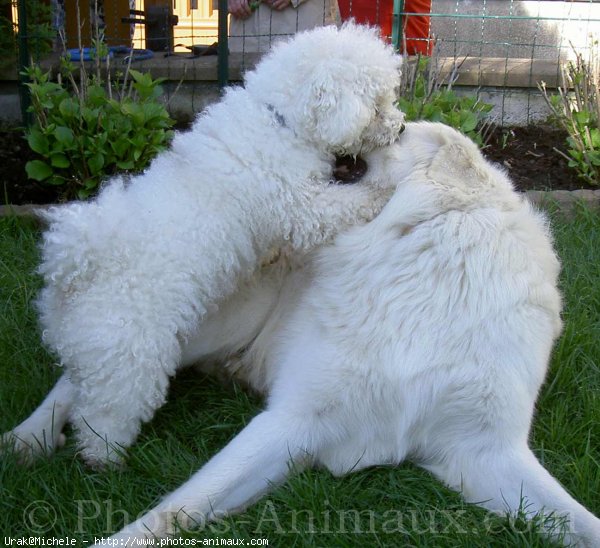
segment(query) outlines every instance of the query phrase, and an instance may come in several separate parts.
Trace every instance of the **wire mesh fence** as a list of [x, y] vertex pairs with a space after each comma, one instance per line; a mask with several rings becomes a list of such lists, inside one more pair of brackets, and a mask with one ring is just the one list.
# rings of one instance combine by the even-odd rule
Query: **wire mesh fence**
[[469, 85], [468, 93], [477, 92], [481, 99], [495, 105], [494, 115], [502, 125], [530, 123], [545, 119], [550, 114], [537, 86], [544, 81], [551, 89], [560, 83], [561, 66], [580, 52], [585, 56], [600, 35], [600, 2], [589, 0], [564, 2], [553, 0], [520, 1], [514, 0], [432, 0], [430, 36], [434, 38], [437, 54], [444, 59], [466, 59], [465, 70], [456, 83]]
[[[573, 49], [584, 52], [600, 34], [600, 1], [516, 0], [248, 0], [233, 2], [225, 0], [0, 0], [2, 20], [15, 24], [17, 33], [3, 33], [4, 60], [18, 57], [20, 65], [45, 59], [55, 62], [67, 50], [74, 56], [89, 53], [95, 32], [99, 30], [115, 58], [115, 64], [132, 61], [138, 70], [147, 70], [172, 82], [166, 89], [169, 94], [182, 80], [184, 93], [176, 102], [192, 112], [202, 109], [209, 97], [215, 97], [213, 82], [236, 81], [275, 42], [300, 30], [324, 24], [337, 24], [350, 18], [379, 27], [383, 37], [409, 55], [431, 55], [455, 67], [460, 65], [456, 87], [466, 86], [464, 93], [478, 93], [498, 106], [495, 114], [500, 123], [512, 123], [511, 104], [518, 94], [525, 103], [520, 122], [528, 122], [544, 115], [537, 112], [538, 82], [543, 79], [551, 87], [557, 83], [561, 63], [573, 56]], [[245, 2], [245, 11], [235, 8]]]
[[477, 1], [459, 0], [434, 0], [432, 4], [431, 31], [440, 45], [442, 55], [454, 56], [519, 58], [534, 59], [563, 60], [571, 56], [571, 44], [578, 48], [589, 48], [589, 36], [598, 35], [600, 18], [600, 3], [592, 0], [566, 2], [553, 0], [546, 1], [486, 0]]

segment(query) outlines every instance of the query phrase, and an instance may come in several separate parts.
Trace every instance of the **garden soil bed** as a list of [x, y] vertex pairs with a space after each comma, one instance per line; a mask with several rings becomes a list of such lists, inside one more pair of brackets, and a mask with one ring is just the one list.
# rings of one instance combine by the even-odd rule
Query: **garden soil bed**
[[[499, 128], [493, 131], [484, 150], [485, 155], [492, 161], [501, 165], [508, 171], [518, 190], [560, 190], [597, 189], [585, 184], [567, 164], [567, 160], [557, 153], [555, 149], [565, 151], [565, 133], [552, 127], [542, 126], [530, 126], [519, 128]], [[22, 135], [18, 130], [0, 129], [0, 180], [2, 195], [1, 203], [17, 204], [50, 203], [57, 201], [57, 189], [39, 184], [27, 178], [25, 170], [25, 163], [34, 157]]]
[[598, 186], [591, 186], [582, 179], [578, 177], [576, 171], [568, 166], [568, 160], [557, 151], [566, 154], [566, 132], [547, 126], [538, 125], [523, 127], [497, 129], [492, 133], [487, 145], [484, 149], [484, 153], [488, 159], [501, 165], [508, 171], [516, 188], [523, 191], [528, 190], [573, 190], [584, 189], [597, 190]]

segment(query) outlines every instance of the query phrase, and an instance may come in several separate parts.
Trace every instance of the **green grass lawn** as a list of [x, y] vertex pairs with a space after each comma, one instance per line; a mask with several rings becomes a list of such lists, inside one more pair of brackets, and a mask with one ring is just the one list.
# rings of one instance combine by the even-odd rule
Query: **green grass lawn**
[[[182, 482], [239, 431], [260, 408], [261, 402], [234, 386], [223, 386], [210, 379], [184, 372], [173, 383], [168, 403], [144, 429], [123, 470], [99, 472], [86, 469], [69, 443], [51, 459], [39, 461], [27, 468], [20, 467], [13, 455], [0, 456], [0, 546], [8, 545], [10, 538], [35, 537], [75, 539], [77, 546], [88, 546], [83, 541], [117, 530]], [[395, 468], [377, 468], [334, 479], [327, 471], [312, 470], [298, 474], [242, 514], [207, 526], [189, 538], [245, 539], [268, 539], [270, 546], [362, 547], [367, 546], [470, 547], [549, 546], [530, 525], [488, 515], [484, 510], [463, 503], [460, 497], [422, 471], [408, 464]], [[561, 282], [565, 300], [565, 330], [555, 349], [549, 375], [541, 395], [532, 435], [532, 447], [546, 466], [577, 499], [598, 515], [600, 510], [600, 215], [581, 209], [571, 221], [552, 214], [556, 244], [564, 265]], [[37, 261], [35, 224], [13, 219], [0, 219], [0, 432], [11, 429], [36, 407], [58, 376], [51, 356], [41, 347], [32, 303], [40, 282], [33, 272]]]

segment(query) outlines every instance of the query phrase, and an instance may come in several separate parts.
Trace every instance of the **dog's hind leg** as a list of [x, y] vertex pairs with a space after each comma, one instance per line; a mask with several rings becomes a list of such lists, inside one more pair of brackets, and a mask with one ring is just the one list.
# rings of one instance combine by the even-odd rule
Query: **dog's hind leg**
[[311, 445], [315, 439], [315, 432], [309, 437], [305, 419], [293, 420], [290, 415], [266, 410], [256, 417], [221, 451], [216, 455], [187, 482], [167, 497], [155, 508], [114, 536], [111, 540], [133, 540], [157, 537], [163, 538], [176, 532], [177, 528], [186, 530], [244, 508], [272, 487], [285, 479], [292, 467], [301, 467], [310, 460]]
[[[119, 464], [122, 460], [125, 449], [135, 442], [143, 422], [149, 421], [166, 400], [170, 380], [180, 363], [181, 348], [176, 333], [159, 325], [144, 326], [142, 319], [115, 331], [106, 342], [101, 340], [102, 352], [91, 352], [89, 357], [80, 352], [78, 362], [86, 367], [70, 369], [77, 389], [77, 397], [71, 416], [71, 423], [75, 429], [81, 456], [90, 465], [100, 467], [106, 464]], [[90, 347], [82, 344], [79, 348], [88, 351]]]
[[491, 447], [473, 451], [454, 460], [454, 456], [449, 456], [446, 465], [432, 469], [440, 478], [454, 488], [461, 490], [466, 500], [479, 505], [495, 513], [515, 515], [520, 513], [530, 519], [537, 514], [543, 514], [542, 526], [548, 536], [566, 544], [591, 548], [600, 546], [600, 520], [572, 498], [538, 461], [526, 444], [522, 442], [519, 446]]
[[20, 455], [22, 462], [28, 462], [34, 457], [45, 454], [49, 454], [65, 443], [65, 437], [62, 431], [69, 417], [75, 399], [75, 390], [67, 375], [63, 374], [38, 408], [25, 420], [11, 431], [3, 435], [1, 439], [2, 445], [13, 449]]
[[[78, 354], [77, 363], [86, 365], [76, 378], [81, 395], [74, 410], [72, 421], [76, 427], [83, 457], [92, 464], [100, 464], [106, 460], [118, 462], [120, 450], [132, 444], [137, 436], [141, 422], [149, 420], [165, 400], [170, 378], [179, 367], [184, 367], [208, 356], [215, 357], [238, 351], [248, 345], [258, 332], [278, 295], [281, 278], [278, 267], [275, 273], [264, 273], [260, 279], [244, 287], [217, 310], [210, 313], [190, 337], [180, 337], [176, 329], [163, 324], [162, 320], [169, 313], [166, 309], [162, 314], [155, 312], [148, 322], [142, 313], [125, 321], [116, 319], [125, 326], [113, 326], [115, 320], [109, 320], [106, 328], [100, 326], [88, 332], [108, 331], [106, 342], [100, 341], [101, 353], [93, 352], [100, 357], [93, 363], [87, 355]], [[82, 340], [76, 349], [91, 348], [87, 341]], [[126, 315], [122, 308], [118, 316]], [[91, 323], [95, 318], [85, 319]]]

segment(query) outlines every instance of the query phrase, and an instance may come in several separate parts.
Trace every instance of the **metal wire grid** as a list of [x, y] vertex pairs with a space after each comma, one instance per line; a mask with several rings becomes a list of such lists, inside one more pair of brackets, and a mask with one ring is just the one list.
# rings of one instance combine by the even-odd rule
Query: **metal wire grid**
[[[537, 83], [533, 74], [534, 61], [543, 60], [554, 62], [557, 77], [561, 62], [572, 56], [572, 46], [581, 51], [588, 48], [592, 39], [600, 37], [600, 0], [590, 0], [566, 2], [554, 0], [432, 0], [430, 11], [415, 12], [411, 10], [410, 0], [374, 0], [371, 4], [371, 23], [381, 23], [384, 13], [393, 4], [394, 13], [392, 34], [401, 44], [405, 22], [412, 17], [429, 17], [430, 27], [428, 35], [412, 39], [433, 42], [438, 56], [459, 59], [467, 57], [478, 61], [479, 75], [483, 74], [485, 63], [490, 57], [504, 62], [504, 88], [508, 82], [510, 61], [516, 59], [531, 60], [529, 86], [535, 87]], [[201, 0], [173, 0], [175, 7], [184, 2], [188, 4], [190, 41], [206, 42], [214, 39], [214, 35], [204, 35], [196, 29], [194, 15]], [[227, 19], [219, 17], [220, 68], [219, 77], [223, 83], [227, 81], [231, 56], [227, 56], [225, 29]], [[37, 52], [28, 48], [35, 36], [19, 29], [20, 60], [37, 59]], [[118, 1], [129, 3], [129, 0], [116, 0], [106, 4], [103, 15], [104, 21], [114, 23], [106, 27], [117, 28], [119, 15], [116, 8]], [[145, 31], [139, 27], [132, 28], [133, 47], [144, 47]], [[357, 13], [361, 0], [345, 0], [344, 15], [349, 18]], [[24, 0], [15, 0], [13, 13], [23, 13]], [[503, 122], [506, 88], [495, 92], [502, 96], [501, 117]], [[139, 67], [152, 70], [152, 60], [138, 62]], [[194, 65], [190, 64], [190, 72], [185, 79], [195, 82]], [[67, 0], [52, 0], [57, 10]], [[132, 8], [143, 9], [142, 0], [136, 0]], [[226, 6], [226, 0], [218, 0], [218, 7]], [[210, 6], [217, 9], [217, 0]], [[55, 19], [61, 19], [55, 10]], [[88, 0], [92, 6], [96, 0]], [[163, 51], [154, 55], [164, 55]]]

